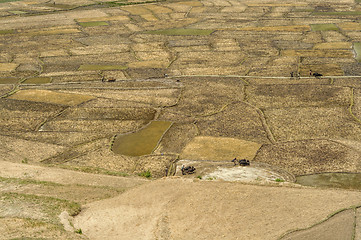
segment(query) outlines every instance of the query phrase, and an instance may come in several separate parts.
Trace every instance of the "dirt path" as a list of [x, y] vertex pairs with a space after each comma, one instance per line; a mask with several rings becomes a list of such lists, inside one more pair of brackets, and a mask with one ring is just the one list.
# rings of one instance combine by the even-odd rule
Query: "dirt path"
[[80, 184], [92, 186], [105, 186], [119, 188], [131, 188], [140, 184], [147, 182], [147, 180], [145, 179], [133, 177], [121, 177], [87, 173], [80, 172], [63, 169], [38, 166], [26, 164], [22, 164], [3, 161], [0, 161], [0, 176], [8, 178], [23, 178], [36, 180], [53, 182], [61, 184]]
[[84, 234], [92, 239], [103, 239], [105, 235], [109, 239], [230, 239], [276, 239], [289, 230], [306, 228], [326, 218], [329, 214], [346, 207], [360, 204], [361, 192], [357, 192], [337, 190], [324, 190], [300, 187], [280, 187], [249, 185], [233, 182], [211, 181], [204, 181], [176, 178], [158, 180], [131, 190], [117, 197], [88, 204], [83, 212], [75, 218], [75, 228], [81, 228]]

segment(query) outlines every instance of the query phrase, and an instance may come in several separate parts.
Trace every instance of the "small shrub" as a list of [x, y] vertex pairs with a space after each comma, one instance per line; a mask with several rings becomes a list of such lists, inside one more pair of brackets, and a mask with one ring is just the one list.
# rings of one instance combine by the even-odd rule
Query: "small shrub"
[[82, 234], [82, 231], [80, 227], [79, 229], [75, 230], [75, 233]]
[[275, 181], [278, 182], [284, 182], [285, 180], [278, 178], [276, 178]]
[[200, 176], [197, 176], [198, 179], [202, 179], [202, 176], [198, 175]]
[[150, 178], [152, 177], [151, 172], [148, 170], [139, 174], [138, 175], [143, 177]]

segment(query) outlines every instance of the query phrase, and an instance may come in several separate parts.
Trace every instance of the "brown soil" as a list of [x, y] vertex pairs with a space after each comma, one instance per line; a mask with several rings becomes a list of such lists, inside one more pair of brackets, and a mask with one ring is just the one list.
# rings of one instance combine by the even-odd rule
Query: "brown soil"
[[[190, 239], [197, 235], [197, 239], [275, 239], [289, 230], [308, 227], [326, 218], [329, 213], [359, 203], [360, 193], [354, 192], [300, 188], [278, 187], [249, 185], [221, 182], [211, 182], [176, 179], [162, 179], [139, 187], [118, 197], [88, 204], [85, 211], [75, 218], [75, 226], [82, 229], [85, 235], [93, 239], [102, 239], [105, 235], [110, 239], [118, 239], [121, 235], [122, 239], [132, 239], [137, 236], [143, 239]], [[234, 223], [248, 223], [236, 228]]]

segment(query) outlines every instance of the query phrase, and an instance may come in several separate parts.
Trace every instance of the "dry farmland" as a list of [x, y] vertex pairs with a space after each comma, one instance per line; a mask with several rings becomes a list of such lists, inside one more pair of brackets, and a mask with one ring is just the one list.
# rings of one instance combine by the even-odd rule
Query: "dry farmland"
[[[239, 239], [361, 239], [361, 79], [361, 0], [294, 1], [226, 0], [126, 0], [122, 1], [68, 0], [0, 0], [0, 239]], [[235, 158], [248, 160], [250, 164], [246, 166], [230, 161]], [[182, 169], [195, 166], [195, 172], [184, 175]], [[247, 223], [235, 228], [234, 222]]]

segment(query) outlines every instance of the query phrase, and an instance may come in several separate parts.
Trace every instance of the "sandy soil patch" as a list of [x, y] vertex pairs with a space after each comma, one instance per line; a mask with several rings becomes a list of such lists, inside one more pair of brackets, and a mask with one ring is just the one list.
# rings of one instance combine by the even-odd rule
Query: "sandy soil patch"
[[14, 63], [0, 63], [0, 72], [5, 71], [13, 71], [17, 68], [18, 64]]
[[314, 49], [351, 49], [352, 47], [352, 43], [346, 42], [333, 42], [331, 43], [324, 43], [316, 44], [314, 47]]
[[[281, 168], [278, 168], [274, 166], [263, 163], [252, 161], [250, 161], [250, 165], [246, 166], [241, 166], [230, 161], [216, 161], [194, 160], [187, 160], [183, 159], [176, 162], [177, 164], [176, 169], [175, 176], [180, 176], [183, 178], [187, 178], [200, 179], [209, 181], [210, 180], [233, 181], [260, 184], [282, 182], [286, 181], [291, 183], [295, 181], [295, 177], [290, 173]], [[182, 166], [186, 167], [191, 166], [195, 167], [196, 171], [192, 174], [183, 175], [181, 170]]]

